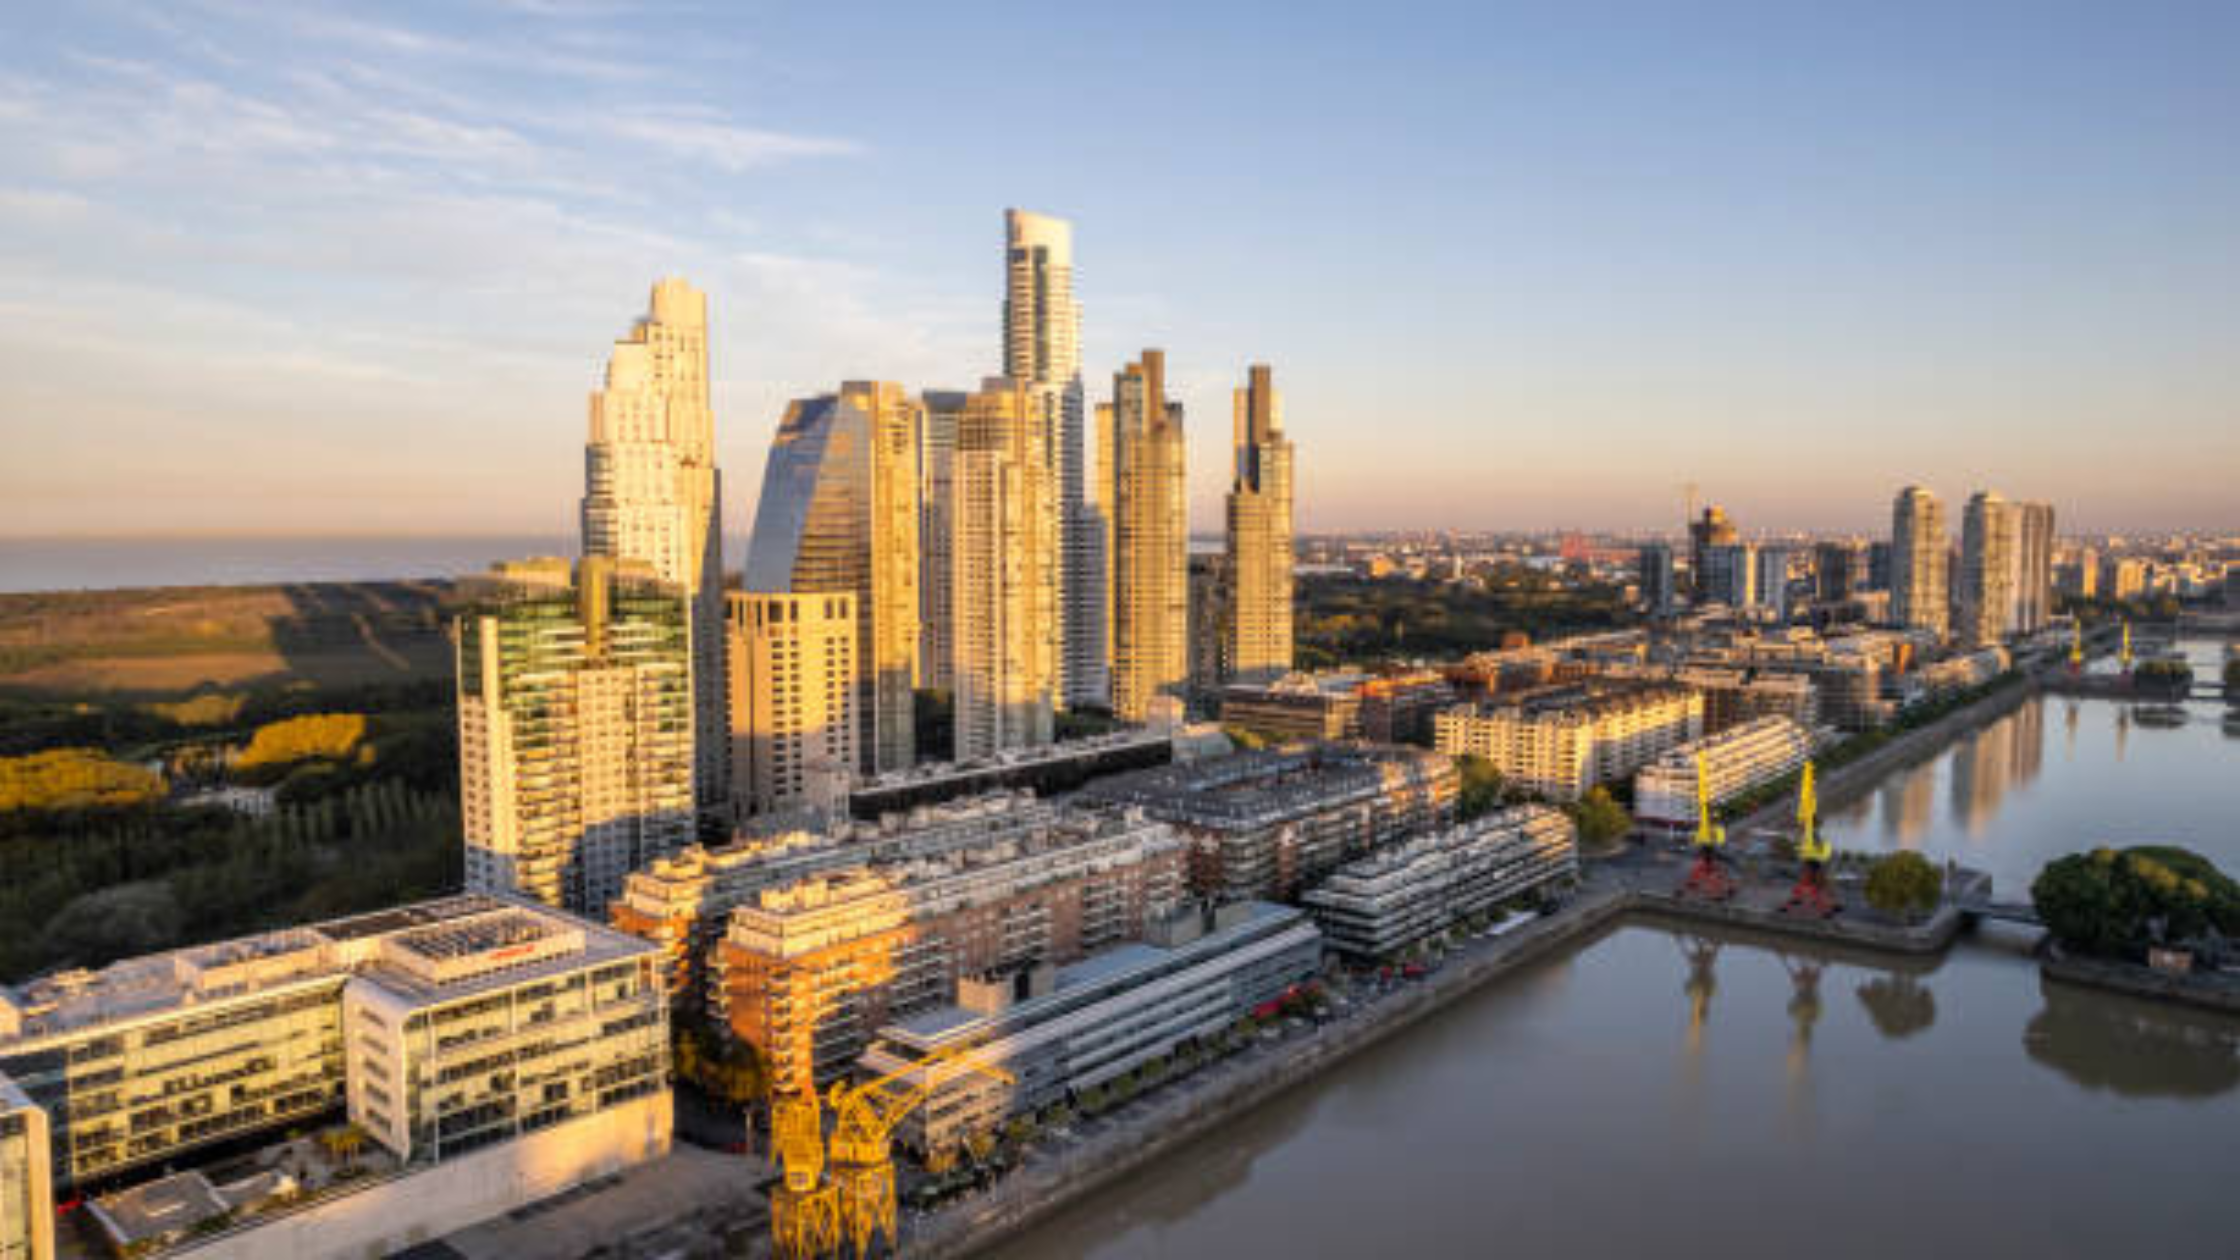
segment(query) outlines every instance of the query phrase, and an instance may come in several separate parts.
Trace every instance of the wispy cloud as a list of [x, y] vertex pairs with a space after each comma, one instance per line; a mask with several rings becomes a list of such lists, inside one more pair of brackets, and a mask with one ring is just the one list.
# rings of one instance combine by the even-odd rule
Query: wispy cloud
[[708, 163], [733, 174], [795, 158], [852, 155], [862, 151], [855, 142], [831, 138], [793, 135], [733, 124], [693, 111], [675, 110], [606, 118], [594, 124], [611, 136], [689, 161]]

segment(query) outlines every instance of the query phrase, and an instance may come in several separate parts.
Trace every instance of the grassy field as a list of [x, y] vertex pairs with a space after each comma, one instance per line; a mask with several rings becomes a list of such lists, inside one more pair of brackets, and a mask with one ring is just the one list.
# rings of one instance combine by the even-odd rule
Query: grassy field
[[447, 678], [452, 664], [446, 626], [460, 599], [451, 583], [428, 581], [0, 594], [0, 691], [45, 698], [97, 697], [161, 699], [208, 688], [274, 690], [300, 686], [349, 687]]

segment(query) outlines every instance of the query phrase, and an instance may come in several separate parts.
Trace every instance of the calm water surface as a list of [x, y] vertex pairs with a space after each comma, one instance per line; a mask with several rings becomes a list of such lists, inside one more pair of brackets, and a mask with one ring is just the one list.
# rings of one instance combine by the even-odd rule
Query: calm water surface
[[[1910, 969], [1870, 954], [1829, 955], [1746, 936], [1705, 937], [1634, 924], [1500, 984], [1063, 1215], [998, 1254], [1004, 1257], [1551, 1255], [1609, 1256], [2091, 1256], [2228, 1254], [2240, 1228], [2240, 1022], [2041, 982], [2019, 939], [1994, 935]], [[2018, 893], [2045, 858], [2105, 840], [2179, 840], [2240, 867], [2240, 740], [2223, 735], [2220, 704], [2195, 703], [2178, 729], [2145, 728], [2119, 705], [2048, 698], [2033, 703], [1843, 814], [1833, 829], [1847, 847], [1912, 847], [1985, 865]]]

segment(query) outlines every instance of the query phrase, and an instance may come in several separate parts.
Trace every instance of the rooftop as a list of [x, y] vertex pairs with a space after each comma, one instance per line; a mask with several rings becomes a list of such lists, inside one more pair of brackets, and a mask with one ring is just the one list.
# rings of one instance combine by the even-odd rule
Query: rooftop
[[1139, 806], [1155, 817], [1209, 826], [1258, 826], [1270, 821], [1299, 816], [1385, 792], [1392, 768], [1445, 765], [1445, 756], [1420, 749], [1320, 743], [1311, 747], [1263, 750], [1145, 770], [1090, 784], [1081, 794], [1084, 799]]

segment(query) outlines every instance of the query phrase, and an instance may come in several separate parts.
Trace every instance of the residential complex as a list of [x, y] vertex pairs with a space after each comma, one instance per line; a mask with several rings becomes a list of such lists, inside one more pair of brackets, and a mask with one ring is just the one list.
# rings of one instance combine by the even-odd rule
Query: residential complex
[[1574, 801], [1599, 784], [1622, 781], [1667, 751], [1702, 734], [1704, 703], [1701, 693], [1669, 682], [1599, 682], [1551, 687], [1506, 701], [1493, 701], [1442, 711], [1435, 720], [1437, 749], [1454, 756], [1473, 755], [1487, 759], [1509, 783], [1559, 801]]
[[1003, 374], [1028, 391], [1052, 496], [1050, 509], [1058, 539], [1060, 692], [1067, 707], [1105, 707], [1110, 697], [1109, 589], [1108, 562], [1109, 498], [1087, 493], [1088, 457], [1085, 431], [1086, 392], [1080, 368], [1080, 306], [1074, 295], [1071, 223], [1055, 217], [1014, 209], [1006, 211], [1006, 280], [1003, 319]]
[[801, 809], [830, 813], [845, 811], [847, 791], [859, 761], [858, 618], [852, 593], [784, 594], [730, 592], [726, 597], [730, 700], [729, 749], [736, 818]]
[[1634, 779], [1634, 816], [1643, 822], [1673, 826], [1692, 825], [1698, 818], [1697, 793], [1698, 767], [1712, 804], [1719, 805], [1799, 770], [1812, 753], [1813, 739], [1809, 729], [1785, 717], [1768, 715], [1681, 745], [1642, 769]]
[[1300, 897], [1333, 951], [1360, 960], [1387, 960], [1414, 943], [1549, 884], [1577, 878], [1576, 827], [1565, 813], [1545, 805], [1527, 805], [1494, 812], [1414, 839], [1345, 864]]
[[1369, 678], [1359, 685], [1361, 737], [1379, 743], [1430, 743], [1435, 713], [1456, 703], [1455, 691], [1445, 677], [1435, 670], [1421, 669]]
[[1452, 819], [1459, 782], [1451, 758], [1425, 750], [1351, 745], [1318, 745], [1303, 748], [1249, 752], [1098, 780], [1081, 791], [1083, 801], [1135, 808], [1173, 825], [1191, 844], [1191, 884], [1201, 894], [1224, 898], [1286, 899], [1345, 861]]
[[465, 883], [470, 890], [516, 893], [547, 904], [595, 914], [617, 894], [628, 872], [689, 842], [694, 834], [694, 720], [690, 615], [685, 593], [657, 579], [644, 564], [589, 556], [572, 573], [566, 560], [550, 559], [501, 564], [481, 584], [481, 602], [456, 621], [456, 674]]
[[[401, 1172], [497, 1159], [511, 1172], [368, 1182], [384, 1212], [356, 1205], [297, 1255], [381, 1254], [432, 1228], [439, 1233], [665, 1153], [669, 1142], [668, 1031], [652, 946], [530, 903], [472, 894], [116, 963], [98, 972], [68, 972], [0, 992], [0, 1071], [44, 1116], [52, 1141], [37, 1153], [57, 1188], [79, 1188], [190, 1161], [199, 1150], [348, 1117]], [[0, 1116], [0, 1136], [23, 1111], [12, 1102]]]
[[1248, 383], [1234, 394], [1234, 478], [1225, 505], [1225, 571], [1231, 590], [1221, 609], [1225, 620], [1223, 665], [1230, 676], [1245, 680], [1269, 679], [1289, 672], [1293, 659], [1293, 449], [1282, 428], [1282, 400], [1268, 365], [1256, 364], [1248, 370]]
[[1060, 681], [1060, 532], [1043, 429], [1031, 391], [1001, 378], [989, 381], [966, 401], [957, 429], [952, 474], [950, 597], [953, 617], [951, 677], [954, 685], [954, 753], [959, 760], [983, 758], [1004, 750], [1045, 745], [1053, 740], [1053, 709]]
[[795, 401], [789, 406], [771, 446], [744, 576], [744, 589], [755, 593], [852, 594], [858, 620], [858, 768], [866, 775], [906, 767], [914, 761], [913, 697], [919, 647], [919, 405], [891, 383], [848, 382], [836, 393]]
[[1318, 973], [1322, 939], [1300, 911], [1264, 902], [1234, 902], [1215, 909], [1189, 906], [1151, 926], [1144, 941], [1112, 946], [1072, 964], [960, 980], [955, 1004], [935, 1007], [882, 1027], [859, 1065], [866, 1076], [904, 1072], [930, 1054], [959, 1047], [974, 1047], [977, 1060], [1000, 1068], [1014, 1078], [1008, 1084], [969, 1072], [944, 1079], [895, 1132], [899, 1142], [922, 1155], [956, 1151], [970, 1135], [995, 1131], [1014, 1115], [1027, 1114], [1072, 1099], [1194, 1042], [1206, 1042], [1237, 1020]]
[[944, 762], [930, 762], [858, 782], [850, 793], [850, 813], [857, 819], [873, 820], [935, 804], [992, 792], [1023, 789], [1047, 796], [1073, 790], [1098, 777], [1159, 765], [1177, 759], [1178, 734], [1175, 730], [1123, 726], [1108, 733], [1039, 746], [1008, 750], [986, 757]]
[[1222, 689], [1220, 716], [1223, 727], [1246, 731], [1278, 741], [1330, 741], [1360, 738], [1363, 674], [1290, 674], [1262, 683], [1235, 682]]
[[1942, 501], [1924, 487], [1913, 486], [1901, 490], [1894, 501], [1891, 548], [1891, 619], [1899, 626], [1924, 630], [1942, 639], [1950, 630], [1948, 611], [1948, 545]]
[[580, 510], [583, 555], [650, 564], [655, 576], [686, 593], [690, 604], [696, 803], [704, 813], [727, 806], [726, 702], [720, 482], [709, 393], [706, 296], [681, 279], [668, 278], [653, 285], [647, 314], [613, 347], [603, 388], [590, 397], [590, 437], [585, 453], [586, 487]]
[[865, 855], [857, 865], [818, 871], [760, 892], [731, 911], [724, 935], [711, 956], [713, 1013], [765, 1057], [774, 1086], [821, 1085], [847, 1070], [880, 1024], [946, 1000], [961, 977], [1040, 962], [1069, 963], [1105, 945], [1132, 939], [1178, 904], [1184, 887], [1185, 845], [1168, 827], [1139, 815], [1064, 809], [963, 824], [935, 838]]
[[1182, 406], [1166, 398], [1164, 353], [1148, 350], [1115, 377], [1113, 403], [1099, 409], [1099, 428], [1109, 433], [1100, 474], [1110, 487], [1113, 651], [1112, 708], [1123, 721], [1144, 722], [1162, 697], [1180, 698], [1188, 678], [1187, 504]]

